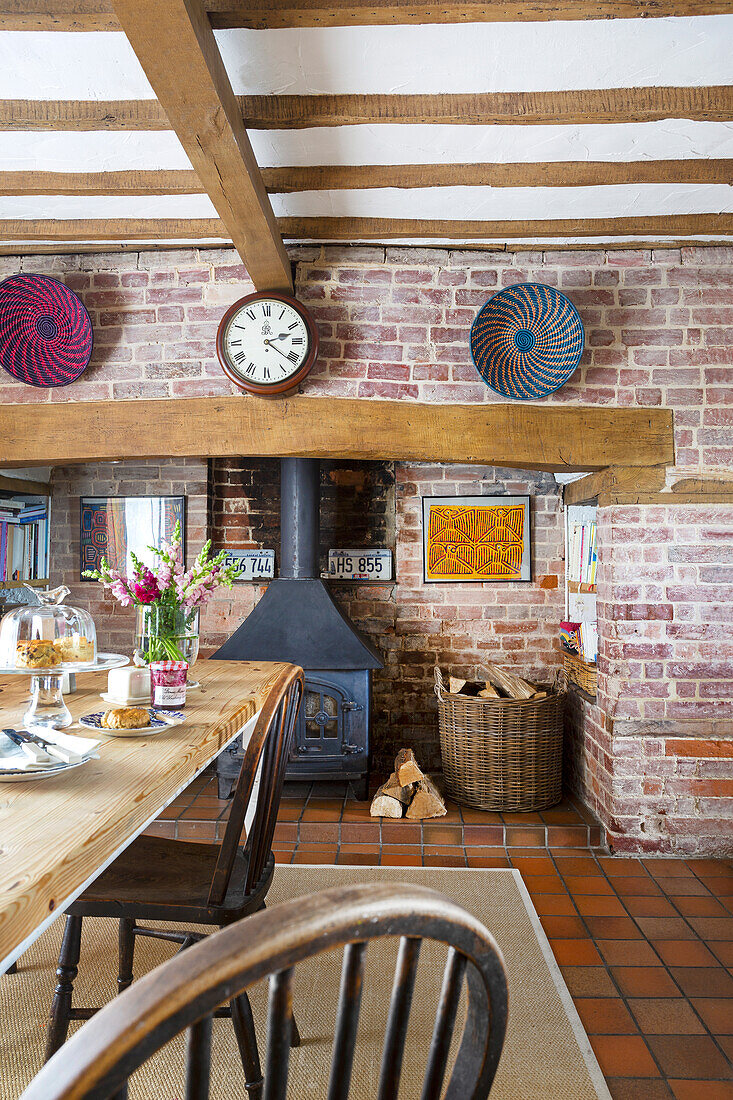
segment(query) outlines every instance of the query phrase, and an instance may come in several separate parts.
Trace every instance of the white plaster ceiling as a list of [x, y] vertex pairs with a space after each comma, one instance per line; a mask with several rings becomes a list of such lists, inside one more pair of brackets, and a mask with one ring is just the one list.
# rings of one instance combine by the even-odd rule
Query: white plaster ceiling
[[[733, 14], [680, 18], [304, 29], [216, 31], [216, 37], [235, 92], [259, 94], [491, 92], [733, 84]], [[250, 132], [254, 152], [261, 167], [337, 165], [663, 160], [733, 157], [733, 123], [669, 119], [656, 122], [600, 125], [364, 125]], [[685, 184], [667, 183], [586, 187], [484, 187], [389, 188], [303, 192], [271, 197], [277, 216], [343, 216], [395, 218], [517, 220], [569, 219], [733, 212], [733, 188], [728, 184]], [[151, 99], [154, 93], [123, 33], [0, 32], [0, 99]], [[0, 170], [93, 172], [132, 169], [180, 169], [191, 167], [174, 132], [61, 132], [0, 132]], [[217, 214], [206, 195], [74, 197], [76, 196], [0, 196], [0, 219], [211, 218]]]

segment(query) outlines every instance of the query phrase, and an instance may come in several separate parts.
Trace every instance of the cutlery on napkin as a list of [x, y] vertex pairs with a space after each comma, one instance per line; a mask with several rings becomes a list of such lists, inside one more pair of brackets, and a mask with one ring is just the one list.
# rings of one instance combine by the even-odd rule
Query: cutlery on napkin
[[95, 754], [101, 741], [68, 734], [57, 730], [49, 731], [42, 727], [32, 727], [31, 731], [19, 731], [11, 728], [2, 730], [10, 742], [21, 750], [23, 757], [16, 756], [13, 764], [21, 768], [45, 768], [57, 766], [62, 762], [70, 765], [79, 763]]

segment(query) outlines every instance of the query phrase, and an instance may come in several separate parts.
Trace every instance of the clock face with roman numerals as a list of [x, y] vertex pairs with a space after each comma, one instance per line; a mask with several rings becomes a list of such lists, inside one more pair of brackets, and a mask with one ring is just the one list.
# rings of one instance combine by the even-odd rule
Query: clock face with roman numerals
[[217, 351], [222, 368], [233, 382], [246, 391], [262, 395], [274, 395], [293, 389], [308, 373], [316, 357], [319, 336], [314, 321], [303, 305], [290, 296], [274, 292], [263, 292], [243, 297], [229, 309], [222, 320], [217, 336]]

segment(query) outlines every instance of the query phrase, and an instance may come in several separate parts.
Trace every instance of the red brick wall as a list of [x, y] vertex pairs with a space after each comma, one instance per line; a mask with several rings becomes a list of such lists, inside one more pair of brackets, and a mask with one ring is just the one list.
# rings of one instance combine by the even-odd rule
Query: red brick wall
[[[565, 403], [671, 407], [675, 413], [677, 475], [728, 472], [732, 461], [731, 397], [733, 250], [723, 248], [617, 252], [499, 253], [400, 248], [312, 248], [296, 250], [298, 293], [316, 314], [322, 334], [322, 355], [304, 393], [431, 401], [501, 401], [478, 380], [470, 361], [466, 336], [476, 310], [496, 288], [524, 280], [550, 283], [566, 290], [581, 311], [588, 339], [583, 361], [572, 381], [546, 400]], [[692, 757], [677, 751], [692, 722], [716, 722], [715, 737], [731, 738], [729, 627], [729, 570], [720, 553], [730, 530], [729, 511], [710, 505], [693, 517], [690, 507], [601, 516], [601, 649], [599, 709], [605, 721], [586, 723], [584, 754], [571, 756], [578, 784], [591, 791], [613, 829], [639, 843], [671, 850], [694, 844], [704, 851], [722, 843], [705, 821], [722, 821], [731, 807], [723, 755]], [[0, 272], [49, 271], [79, 290], [93, 317], [96, 341], [93, 363], [79, 384], [58, 391], [37, 391], [2, 378], [0, 402], [215, 395], [233, 390], [215, 361], [213, 337], [224, 308], [251, 288], [232, 250], [178, 252], [0, 259]], [[536, 589], [529, 607], [518, 585], [500, 599], [496, 589], [484, 589], [479, 617], [471, 590], [462, 588], [441, 606], [409, 571], [414, 561], [404, 552], [405, 592], [415, 591], [395, 619], [402, 633], [384, 639], [400, 653], [403, 673], [431, 660], [448, 622], [459, 625], [467, 656], [486, 652], [481, 643], [521, 663], [534, 653], [549, 654], [550, 629], [543, 616], [557, 613], [554, 590]], [[627, 813], [622, 801], [640, 775], [649, 788], [638, 814]], [[225, 631], [231, 615], [218, 603], [212, 610], [211, 630]], [[620, 722], [667, 723], [643, 730], [618, 733]], [[512, 627], [506, 635], [497, 630], [503, 613]], [[383, 622], [387, 610], [379, 605], [372, 621]], [[398, 518], [408, 532], [409, 507]], [[599, 730], [612, 721], [606, 744]]]

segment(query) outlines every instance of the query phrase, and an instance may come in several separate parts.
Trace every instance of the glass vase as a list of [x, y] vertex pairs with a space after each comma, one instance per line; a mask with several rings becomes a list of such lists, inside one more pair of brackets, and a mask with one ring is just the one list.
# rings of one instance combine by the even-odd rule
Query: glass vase
[[135, 650], [147, 665], [152, 661], [186, 661], [190, 668], [195, 663], [199, 648], [199, 609], [175, 609], [154, 605], [137, 605], [136, 610], [135, 635]]

